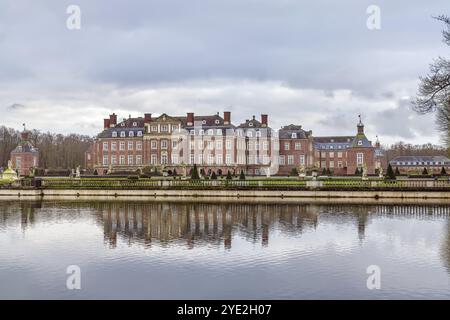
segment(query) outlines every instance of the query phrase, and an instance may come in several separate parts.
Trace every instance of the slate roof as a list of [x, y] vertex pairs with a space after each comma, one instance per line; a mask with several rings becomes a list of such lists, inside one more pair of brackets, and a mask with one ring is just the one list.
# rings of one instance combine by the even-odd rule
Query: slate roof
[[246, 121], [240, 124], [238, 127], [239, 128], [247, 129], [248, 128], [266, 128], [268, 127], [263, 127], [261, 122], [256, 119], [254, 115], [252, 118], [253, 119], [246, 119]]
[[281, 128], [278, 133], [278, 135], [280, 139], [292, 139], [294, 133], [296, 134], [296, 138], [299, 139], [306, 139], [310, 136], [312, 135], [312, 131], [307, 131], [303, 130], [301, 125], [297, 125], [291, 124]]
[[23, 152], [32, 153], [38, 153], [38, 149], [33, 146], [29, 141], [23, 141], [11, 152], [14, 153], [25, 153]]
[[[129, 132], [132, 131], [134, 132], [134, 137], [138, 137], [138, 132], [141, 131], [143, 135], [144, 133], [144, 118], [140, 117], [136, 118], [131, 118], [125, 119], [121, 122], [117, 123], [115, 127], [111, 128], [104, 129], [101, 133], [96, 136], [99, 138], [113, 138], [112, 134], [113, 132], [117, 132], [117, 138], [120, 138], [120, 132], [125, 132], [125, 137], [129, 138]], [[133, 124], [137, 124], [134, 127]]]
[[314, 137], [313, 142], [314, 140], [314, 145], [316, 149], [324, 150], [329, 149], [346, 149], [350, 147], [353, 140], [354, 140], [355, 136], [328, 136], [326, 137]]
[[424, 165], [428, 166], [432, 165], [437, 166], [450, 166], [450, 159], [444, 156], [399, 156], [389, 161], [392, 166], [424, 166]]

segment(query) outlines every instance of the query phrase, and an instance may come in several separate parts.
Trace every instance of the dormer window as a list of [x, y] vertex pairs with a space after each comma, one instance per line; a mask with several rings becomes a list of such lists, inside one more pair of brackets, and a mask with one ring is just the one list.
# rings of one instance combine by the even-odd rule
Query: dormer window
[[112, 137], [117, 137], [117, 132], [115, 131], [112, 132]]
[[206, 124], [206, 120], [203, 119], [202, 122], [202, 124]]
[[123, 123], [122, 121], [121, 126], [124, 127], [125, 125], [124, 121]]
[[142, 136], [142, 131], [138, 131], [137, 134], [137, 136], [140, 136], [138, 137]]
[[222, 130], [221, 129], [217, 129], [216, 132], [217, 135], [222, 135]]
[[214, 135], [214, 130], [213, 129], [209, 129], [208, 131], [208, 135]]
[[134, 137], [134, 132], [132, 131], [129, 132], [129, 137]]
[[194, 130], [190, 130], [190, 135], [194, 135], [195, 133], [195, 131]]
[[361, 146], [362, 144], [362, 140], [359, 140], [358, 142], [358, 146]]
[[137, 126], [137, 122], [133, 122], [132, 126], [133, 124], [133, 127], [135, 127]]
[[220, 122], [217, 118], [215, 121], [215, 124], [220, 124]]
[[256, 131], [256, 137], [261, 137], [261, 132], [260, 131]]
[[292, 133], [291, 137], [292, 139], [296, 139], [297, 137], [297, 133]]
[[120, 137], [125, 137], [126, 134], [125, 131], [121, 131], [120, 133]]
[[199, 135], [204, 135], [204, 130], [202, 129], [199, 130]]
[[253, 132], [252, 131], [248, 131], [247, 134], [248, 137], [253, 137]]
[[252, 127], [253, 125], [252, 121], [251, 123], [250, 121], [249, 126]]

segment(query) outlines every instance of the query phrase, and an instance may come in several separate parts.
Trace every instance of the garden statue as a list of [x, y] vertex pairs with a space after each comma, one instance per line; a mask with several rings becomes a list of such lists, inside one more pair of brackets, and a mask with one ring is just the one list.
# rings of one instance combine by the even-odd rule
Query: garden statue
[[112, 174], [113, 170], [112, 162], [111, 164], [110, 162], [108, 169], [108, 174]]
[[312, 177], [312, 181], [313, 179], [314, 181], [317, 180], [317, 176], [318, 174], [317, 169], [314, 168], [311, 173]]
[[383, 178], [384, 177], [383, 174], [383, 169], [380, 165], [379, 170], [379, 178]]
[[305, 166], [301, 165], [303, 166], [300, 166], [299, 172], [299, 176], [300, 178], [304, 178], [306, 175], [306, 173]]
[[362, 168], [362, 180], [368, 180], [367, 173], [367, 166], [364, 164]]
[[80, 166], [77, 166], [76, 171], [76, 178], [80, 178]]
[[266, 171], [266, 177], [269, 178], [271, 177], [270, 170], [270, 168], [267, 168]]

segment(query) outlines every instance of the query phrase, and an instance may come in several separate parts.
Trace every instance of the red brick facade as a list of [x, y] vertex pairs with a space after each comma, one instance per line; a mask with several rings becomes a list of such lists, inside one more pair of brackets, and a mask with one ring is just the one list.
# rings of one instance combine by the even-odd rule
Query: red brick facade
[[94, 143], [86, 153], [86, 168], [95, 169], [100, 174], [106, 174], [109, 169], [132, 172], [147, 166], [183, 173], [195, 164], [207, 174], [213, 172], [225, 174], [229, 171], [238, 174], [241, 170], [250, 175], [288, 175], [295, 169], [299, 172], [305, 172], [312, 169], [325, 170], [336, 175], [345, 175], [354, 174], [357, 168], [367, 168], [367, 174], [374, 174], [377, 167], [385, 167], [384, 156], [378, 144], [374, 146], [365, 136], [363, 123], [358, 123], [356, 136], [313, 137], [312, 132], [303, 130], [301, 126], [292, 124], [284, 127], [277, 131], [270, 129], [268, 122], [268, 115], [263, 114], [258, 121], [255, 116], [237, 126], [231, 124], [231, 112], [225, 111], [222, 118], [219, 114], [204, 116], [199, 116], [190, 112], [185, 116], [171, 116], [164, 114], [154, 118], [149, 112], [144, 117], [123, 119], [119, 124], [115, 114], [104, 120], [104, 130], [97, 137]]

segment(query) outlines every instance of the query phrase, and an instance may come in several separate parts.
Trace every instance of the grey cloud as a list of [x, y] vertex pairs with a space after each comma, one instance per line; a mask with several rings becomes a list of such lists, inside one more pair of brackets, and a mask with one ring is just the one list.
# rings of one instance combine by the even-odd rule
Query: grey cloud
[[[382, 30], [370, 32], [366, 27], [366, 8], [373, 2], [368, 0], [330, 1], [260, 0], [161, 0], [157, 1], [77, 0], [82, 12], [81, 30], [71, 32], [65, 28], [66, 7], [74, 1], [43, 1], [3, 0], [0, 4], [0, 105], [7, 106], [18, 99], [38, 115], [37, 108], [52, 110], [70, 110], [73, 121], [66, 123], [74, 130], [93, 132], [92, 126], [101, 121], [102, 113], [116, 110], [134, 114], [167, 111], [182, 115], [188, 110], [200, 113], [211, 113], [228, 108], [243, 120], [253, 114], [268, 113], [276, 126], [294, 121], [321, 133], [342, 132], [344, 126], [353, 125], [354, 114], [366, 112], [369, 131], [379, 131], [394, 138], [415, 139], [423, 133], [423, 122], [429, 125], [431, 117], [419, 118], [404, 106], [378, 109], [377, 102], [391, 104], [415, 93], [418, 76], [425, 73], [432, 58], [449, 53], [441, 41], [441, 25], [430, 17], [448, 11], [448, 0], [438, 0], [433, 2], [380, 0], [377, 4], [382, 8]], [[400, 117], [402, 113], [412, 116], [407, 129], [387, 124]], [[341, 99], [338, 93], [341, 89], [351, 92], [351, 99]], [[85, 120], [87, 114], [99, 119]], [[435, 133], [424, 136], [434, 140]], [[26, 117], [25, 113], [17, 113], [16, 117]], [[44, 119], [38, 125], [51, 124]], [[5, 121], [21, 121], [12, 117]]]

